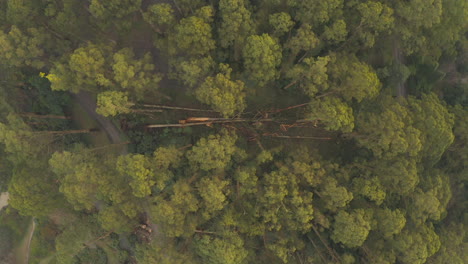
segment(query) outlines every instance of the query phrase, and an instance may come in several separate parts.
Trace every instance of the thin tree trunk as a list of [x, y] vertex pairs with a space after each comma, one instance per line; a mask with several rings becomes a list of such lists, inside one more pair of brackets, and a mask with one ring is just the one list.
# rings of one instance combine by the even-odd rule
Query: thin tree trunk
[[323, 245], [326, 247], [329, 252], [330, 256], [338, 263], [340, 262], [340, 258], [337, 255], [335, 251], [330, 248], [321, 236], [320, 234], [314, 225], [312, 225], [312, 228], [315, 233], [319, 238]]
[[[163, 124], [147, 125], [146, 128], [157, 128], [176, 127], [185, 127], [189, 126], [206, 125], [217, 124], [228, 123], [249, 122], [271, 122], [275, 120], [271, 119], [220, 119], [214, 118], [212, 119], [208, 118], [204, 118], [205, 120], [209, 120], [211, 121], [196, 122], [198, 121], [192, 122], [188, 122], [177, 124]], [[185, 120], [181, 120], [181, 122], [187, 121]]]
[[327, 261], [324, 256], [323, 256], [319, 250], [319, 249], [313, 240], [307, 235], [306, 236], [312, 244], [313, 246], [317, 251], [317, 252], [322, 260], [323, 260], [323, 263], [327, 263]]
[[334, 138], [324, 137], [320, 137], [302, 136], [291, 136], [277, 135], [273, 135], [265, 134], [262, 136], [268, 136], [278, 138], [295, 139], [307, 139], [324, 140], [331, 140]]
[[96, 129], [81, 129], [79, 130], [75, 130], [57, 131], [38, 131], [33, 133], [38, 134], [50, 134], [59, 135], [74, 134], [78, 134], [89, 133], [97, 131]]
[[112, 147], [123, 145], [131, 144], [130, 140], [125, 142], [121, 142], [112, 144], [110, 144], [103, 146], [90, 149], [88, 150], [90, 151], [94, 151], [107, 148]]
[[152, 108], [159, 108], [163, 109], [178, 110], [192, 111], [209, 112], [217, 112], [212, 110], [197, 109], [191, 108], [179, 107], [175, 107], [163, 105], [154, 105], [142, 104], [141, 106]]
[[[160, 34], [162, 34], [161, 30], [159, 29], [151, 23], [147, 22], [154, 31]], [[139, 12], [140, 12], [142, 18], [144, 21], [144, 11], [140, 8]]]
[[297, 81], [294, 81], [290, 83], [281, 89], [285, 90], [299, 82], [300, 81], [295, 80]]
[[131, 112], [137, 113], [141, 113], [156, 112], [163, 112], [162, 110], [156, 109], [131, 109]]
[[333, 91], [323, 94], [320, 95], [315, 97], [315, 99], [316, 99], [327, 96], [328, 95], [335, 93], [337, 91]]
[[208, 234], [216, 234], [216, 232], [205, 231], [199, 230], [194, 230], [195, 233]]
[[281, 109], [279, 109], [272, 111], [267, 111], [270, 113], [276, 113], [288, 110], [297, 108], [309, 105], [311, 103], [305, 103], [297, 105], [296, 105]]
[[56, 115], [41, 115], [33, 113], [20, 113], [19, 116], [29, 117], [33, 118], [50, 119], [71, 119], [71, 117], [70, 116]]

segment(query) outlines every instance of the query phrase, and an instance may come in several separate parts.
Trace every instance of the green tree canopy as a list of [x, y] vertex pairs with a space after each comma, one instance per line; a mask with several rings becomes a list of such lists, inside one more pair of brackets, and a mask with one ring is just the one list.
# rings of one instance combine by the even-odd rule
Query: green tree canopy
[[278, 78], [278, 73], [277, 68], [281, 61], [282, 56], [280, 47], [276, 40], [267, 34], [255, 35], [249, 36], [243, 49], [243, 54], [245, 71], [249, 79], [257, 83], [258, 85], [263, 86], [269, 82]]
[[221, 64], [220, 69], [221, 73], [219, 73], [214, 77], [207, 77], [201, 85], [195, 92], [197, 99], [204, 103], [211, 105], [214, 110], [219, 112], [226, 117], [230, 117], [243, 111], [246, 106], [245, 99], [244, 84], [241, 80], [231, 81], [231, 75], [232, 69], [227, 65]]
[[212, 20], [213, 11], [211, 11], [210, 16], [205, 18], [196, 16], [191, 16], [180, 20], [179, 24], [175, 26], [175, 30], [174, 34], [170, 36], [170, 41], [175, 46], [170, 48], [170, 54], [181, 53], [191, 55], [206, 55], [215, 48], [215, 42], [212, 33], [212, 28], [209, 22]]
[[204, 263], [211, 264], [241, 264], [246, 263], [248, 252], [244, 247], [244, 243], [241, 237], [235, 234], [231, 234], [226, 237], [220, 238], [205, 236], [199, 237], [195, 242], [196, 251]]
[[342, 210], [335, 216], [335, 221], [333, 227], [333, 232], [331, 237], [335, 242], [340, 243], [344, 245], [349, 248], [353, 248], [361, 246], [363, 244], [367, 237], [371, 228], [369, 221], [366, 218], [364, 210], [360, 209], [351, 211], [350, 213]]
[[311, 120], [317, 120], [324, 125], [325, 129], [333, 131], [339, 130], [343, 132], [352, 132], [354, 127], [354, 120], [353, 111], [351, 107], [338, 98], [334, 97], [326, 97], [323, 99], [313, 100], [310, 105], [310, 113], [307, 114], [307, 118]]
[[134, 94], [137, 99], [143, 99], [145, 95], [145, 92], [152, 91], [156, 91], [158, 88], [158, 84], [162, 77], [159, 74], [155, 73], [155, 67], [153, 63], [151, 63], [152, 59], [150, 53], [146, 53], [140, 60], [134, 58], [135, 56], [132, 50], [128, 48], [124, 48], [113, 55], [113, 63], [112, 67], [114, 80], [123, 90], [130, 91]]
[[123, 114], [132, 112], [130, 108], [133, 106], [133, 103], [129, 102], [128, 96], [124, 92], [112, 91], [107, 91], [98, 94], [97, 99], [97, 107], [96, 112], [101, 115], [106, 116], [115, 116], [119, 114]]
[[220, 43], [221, 47], [226, 48], [233, 46], [234, 51], [235, 55], [239, 53], [247, 37], [255, 32], [254, 27], [255, 27], [254, 22], [251, 16], [251, 12], [245, 7], [245, 0], [220, 0], [219, 5], [219, 9], [221, 20], [221, 24], [219, 27], [219, 31]]
[[19, 67], [22, 66], [30, 66], [39, 69], [45, 66], [46, 56], [49, 56], [45, 52], [44, 47], [49, 40], [50, 42], [49, 36], [42, 30], [35, 28], [29, 28], [26, 30], [20, 30], [17, 26], [13, 25], [7, 34], [0, 30], [0, 59], [5, 62], [13, 66]]
[[233, 133], [226, 130], [222, 130], [221, 134], [211, 135], [206, 138], [201, 138], [191, 150], [187, 152], [186, 156], [190, 163], [193, 168], [198, 168], [202, 170], [207, 171], [215, 169], [220, 170], [226, 168], [230, 162], [233, 154], [237, 151], [237, 147], [235, 145], [238, 136]]

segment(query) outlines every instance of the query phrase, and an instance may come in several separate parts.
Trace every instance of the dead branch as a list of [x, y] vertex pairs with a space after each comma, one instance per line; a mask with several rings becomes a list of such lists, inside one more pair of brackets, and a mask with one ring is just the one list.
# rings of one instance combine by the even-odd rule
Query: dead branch
[[334, 138], [325, 137], [321, 137], [303, 136], [289, 136], [274, 134], [273, 134], [266, 133], [261, 136], [266, 136], [278, 138], [295, 139], [306, 139], [323, 140], [331, 140]]
[[[146, 128], [156, 128], [177, 127], [185, 127], [189, 126], [206, 125], [208, 126], [212, 124], [236, 123], [241, 122], [271, 122], [275, 120], [271, 119], [262, 119], [258, 120], [252, 119], [243, 119], [239, 118], [235, 119], [227, 119], [215, 118], [211, 119], [209, 118], [205, 118], [201, 119], [197, 118], [197, 120], [208, 120], [210, 121], [205, 121], [187, 122], [187, 120], [181, 120], [179, 124], [163, 124], [147, 125]], [[194, 121], [193, 117], [191, 120]]]
[[199, 230], [194, 230], [195, 233], [208, 234], [216, 234], [216, 232], [205, 231]]
[[19, 116], [34, 118], [47, 119], [71, 119], [71, 117], [70, 116], [54, 115], [41, 115], [33, 113], [20, 113]]
[[151, 108], [158, 108], [162, 109], [179, 110], [190, 111], [207, 112], [215, 112], [215, 113], [217, 112], [213, 110], [197, 109], [193, 108], [177, 107], [162, 105], [157, 105], [143, 104], [140, 106]]

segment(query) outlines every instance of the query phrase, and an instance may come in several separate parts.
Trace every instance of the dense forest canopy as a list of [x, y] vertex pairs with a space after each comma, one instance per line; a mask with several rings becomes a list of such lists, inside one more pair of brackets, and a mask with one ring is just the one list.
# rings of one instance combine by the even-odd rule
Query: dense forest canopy
[[287, 263], [468, 264], [468, 188], [468, 1], [454, 0], [118, 0], [7, 0], [0, 3], [0, 191], [9, 193], [9, 206], [0, 211], [0, 262], [12, 263], [29, 221], [34, 221], [30, 252], [24, 252], [32, 263], [88, 263], [197, 264]]

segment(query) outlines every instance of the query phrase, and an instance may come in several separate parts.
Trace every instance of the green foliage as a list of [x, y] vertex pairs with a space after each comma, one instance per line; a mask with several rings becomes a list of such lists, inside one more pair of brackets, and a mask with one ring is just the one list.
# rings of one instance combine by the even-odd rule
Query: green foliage
[[132, 223], [131, 219], [121, 210], [115, 206], [111, 206], [101, 210], [98, 216], [98, 221], [101, 227], [106, 230], [117, 233], [118, 234], [130, 232], [136, 225], [136, 223]]
[[175, 61], [172, 66], [173, 72], [170, 76], [175, 79], [179, 80], [183, 84], [187, 86], [192, 88], [197, 86], [207, 76], [212, 72], [215, 65], [213, 59], [209, 55], [205, 57], [198, 58], [187, 60], [179, 61]]
[[277, 68], [280, 64], [282, 55], [280, 47], [275, 39], [266, 34], [262, 35], [255, 35], [249, 36], [243, 49], [244, 67], [249, 79], [255, 82], [260, 86], [263, 86], [272, 81], [278, 78], [278, 73]]
[[87, 248], [86, 248], [77, 255], [75, 257], [75, 261], [78, 263], [87, 263], [104, 264], [108, 263], [108, 259], [106, 253], [100, 248], [93, 249]]
[[324, 31], [323, 36], [328, 42], [332, 44], [336, 44], [345, 41], [348, 34], [347, 26], [345, 21], [341, 19], [336, 21], [330, 26], [325, 26], [325, 30]]
[[255, 26], [251, 16], [251, 12], [245, 7], [245, 0], [220, 0], [219, 5], [219, 11], [221, 19], [221, 24], [219, 28], [220, 45], [224, 48], [234, 45], [235, 52], [242, 47], [245, 41], [248, 36], [254, 33], [254, 28]]
[[170, 169], [176, 168], [180, 167], [181, 159], [183, 152], [173, 146], [165, 148], [161, 146], [153, 152], [153, 158], [151, 162], [154, 167], [155, 178], [156, 182], [156, 186], [161, 190], [166, 186], [166, 182], [174, 178], [174, 173]]
[[374, 202], [378, 205], [382, 204], [386, 197], [386, 193], [384, 188], [380, 182], [379, 178], [375, 177], [370, 179], [360, 178], [356, 178], [352, 180], [353, 186], [353, 193], [358, 194]]
[[134, 59], [134, 54], [132, 50], [128, 48], [124, 48], [113, 55], [113, 62], [112, 69], [114, 74], [113, 78], [118, 85], [124, 90], [130, 90], [137, 99], [143, 99], [146, 91], [157, 90], [158, 84], [162, 77], [158, 74], [154, 73], [155, 66], [150, 62], [152, 61], [150, 53], [146, 53], [141, 60]]
[[21, 25], [30, 23], [29, 19], [37, 14], [37, 2], [30, 0], [12, 0], [7, 2], [6, 19], [9, 23], [17, 25]]
[[197, 185], [198, 192], [201, 197], [201, 206], [203, 210], [202, 216], [206, 219], [210, 219], [217, 211], [221, 210], [225, 207], [227, 203], [227, 199], [226, 195], [228, 192], [226, 188], [230, 182], [221, 180], [217, 178], [207, 178], [205, 177], [200, 180]]
[[454, 123], [453, 115], [449, 113], [447, 109], [435, 94], [432, 93], [427, 95], [422, 96], [421, 100], [415, 100], [410, 97], [409, 106], [412, 110], [412, 118], [414, 123], [414, 127], [421, 131], [422, 150], [421, 151], [423, 158], [434, 164], [438, 161], [447, 148], [453, 143], [454, 137], [452, 130]]
[[112, 171], [104, 164], [99, 161], [97, 157], [90, 152], [85, 151], [77, 152], [71, 152], [65, 151], [61, 153], [58, 152], [54, 153], [49, 161], [52, 171], [56, 174], [60, 182], [60, 190], [77, 211], [83, 209], [90, 210], [95, 207], [95, 204], [98, 200], [99, 196], [105, 194], [111, 196], [113, 191], [108, 189], [114, 187], [120, 188], [116, 185], [117, 179], [113, 179]]
[[381, 84], [374, 70], [367, 64], [360, 61], [354, 56], [342, 56], [338, 55], [335, 59], [330, 62], [328, 66], [328, 71], [330, 79], [335, 85], [331, 89], [340, 93], [346, 101], [350, 101], [355, 98], [360, 103], [363, 99], [376, 97], [381, 87]]
[[150, 169], [151, 164], [149, 159], [143, 155], [136, 154], [134, 155], [130, 155], [120, 156], [117, 160], [117, 171], [130, 179], [130, 185], [133, 191], [133, 195], [137, 197], [143, 197], [147, 196], [151, 194], [151, 187], [156, 183], [153, 178], [154, 172]]
[[103, 233], [100, 229], [96, 224], [94, 219], [90, 218], [83, 218], [73, 222], [65, 228], [61, 234], [57, 236], [56, 241], [56, 258], [59, 263], [70, 264], [76, 260], [73, 258], [90, 245], [87, 243], [92, 243], [99, 235]]
[[313, 31], [311, 25], [307, 24], [302, 24], [300, 28], [296, 32], [296, 34], [284, 45], [291, 50], [294, 57], [301, 51], [309, 51], [315, 49], [319, 45], [320, 41], [319, 39]]
[[439, 251], [434, 255], [428, 259], [427, 263], [436, 263], [447, 264], [451, 263], [456, 264], [461, 264], [465, 263], [468, 258], [467, 247], [467, 242], [463, 240], [466, 236], [466, 229], [464, 223], [457, 224], [451, 223], [444, 226], [438, 233], [440, 237], [441, 247]]
[[129, 103], [128, 97], [125, 93], [116, 91], [107, 91], [98, 94], [97, 99], [97, 107], [96, 112], [101, 115], [106, 116], [115, 116], [119, 114], [123, 114], [130, 113], [131, 111], [130, 107], [134, 105], [130, 101]]
[[148, 244], [137, 244], [136, 253], [137, 251], [136, 257], [139, 263], [158, 264], [192, 264], [197, 263], [193, 260], [196, 258], [189, 253], [191, 252], [184, 252], [177, 246], [175, 242], [168, 239], [160, 239], [154, 240]]
[[191, 150], [187, 152], [186, 156], [190, 163], [193, 168], [198, 168], [202, 170], [207, 171], [215, 169], [219, 170], [224, 169], [228, 166], [231, 160], [232, 156], [236, 151], [237, 149], [235, 145], [238, 136], [233, 133], [226, 130], [222, 130], [221, 134], [211, 135], [206, 138], [201, 138], [197, 143]]
[[220, 64], [221, 73], [219, 73], [214, 77], [208, 77], [195, 92], [197, 99], [204, 103], [211, 105], [214, 110], [219, 112], [226, 117], [230, 117], [242, 112], [245, 108], [245, 97], [246, 95], [244, 91], [245, 87], [243, 82], [239, 80], [235, 81], [230, 80], [232, 69], [227, 65]]
[[370, 1], [358, 4], [356, 8], [360, 14], [360, 20], [359, 24], [360, 30], [359, 36], [362, 40], [365, 46], [372, 47], [375, 43], [375, 39], [378, 34], [382, 32], [387, 32], [393, 28], [394, 20], [393, 13], [393, 9], [382, 3], [374, 1]]
[[442, 0], [418, 0], [418, 1], [394, 3], [394, 7], [393, 7], [396, 17], [400, 17], [396, 27], [396, 31], [401, 39], [404, 49], [407, 54], [410, 54], [418, 51], [428, 44], [426, 37], [422, 33], [426, 29], [430, 29], [435, 25], [440, 23], [442, 12]]
[[[51, 256], [51, 263], [216, 263], [379, 263], [466, 263], [466, 188], [468, 157], [468, 123], [465, 97], [467, 1], [443, 0], [382, 1], [304, 0], [176, 0], [172, 1], [90, 0], [10, 0], [0, 2], [0, 185], [8, 185], [10, 204], [2, 213], [0, 221], [15, 234], [0, 228], [4, 239], [19, 241], [27, 223], [12, 212], [35, 217], [38, 223], [30, 262]], [[92, 119], [74, 111], [73, 93], [84, 91], [97, 98], [97, 113], [118, 120], [132, 144], [84, 147], [79, 144], [84, 137], [60, 137], [57, 130], [83, 129], [81, 119]], [[135, 109], [140, 103], [146, 107], [155, 103], [179, 108], [166, 109], [157, 115], [135, 115], [152, 109]], [[188, 117], [217, 118], [222, 121], [198, 126]], [[180, 120], [180, 128], [144, 129], [147, 124], [173, 124]], [[216, 111], [197, 112], [201, 102]], [[48, 218], [54, 227], [47, 231], [42, 224]], [[452, 107], [438, 99], [442, 96]]]
[[158, 201], [151, 209], [151, 217], [153, 221], [161, 227], [161, 231], [168, 237], [178, 237], [182, 236], [185, 237], [190, 236], [195, 232], [197, 221], [195, 214], [199, 209], [199, 201], [193, 193], [193, 189], [189, 184], [182, 181], [179, 181], [172, 186], [173, 192], [170, 198], [171, 199]]
[[125, 29], [129, 28], [131, 22], [125, 20], [128, 16], [135, 12], [139, 10], [141, 6], [141, 0], [92, 0], [89, 6], [89, 12], [99, 21], [99, 25], [103, 27], [104, 29], [112, 25], [111, 21], [116, 21], [118, 25]]
[[342, 7], [344, 0], [331, 0], [327, 1], [311, 0], [287, 0], [288, 5], [294, 8], [295, 14], [295, 18], [300, 21], [306, 23], [317, 24], [317, 25], [328, 22]]
[[369, 221], [365, 217], [365, 212], [361, 209], [357, 209], [349, 213], [343, 210], [339, 211], [335, 217], [335, 221], [333, 227], [333, 232], [331, 237], [335, 242], [340, 243], [349, 248], [353, 248], [361, 246], [363, 244], [367, 237], [371, 228]]
[[104, 52], [99, 46], [90, 43], [85, 47], [77, 48], [70, 57], [69, 65], [70, 69], [76, 76], [76, 80], [78, 85], [82, 85], [97, 86], [95, 85], [109, 86], [111, 85], [111, 81], [105, 77], [106, 54]]
[[173, 8], [169, 4], [165, 3], [160, 3], [162, 4], [154, 4], [148, 7], [147, 11], [143, 14], [143, 17], [145, 21], [152, 25], [157, 27], [158, 29], [165, 26], [171, 26], [175, 21], [175, 17]]
[[324, 125], [325, 129], [332, 131], [339, 130], [343, 132], [352, 132], [354, 125], [354, 119], [353, 112], [352, 108], [345, 103], [339, 99], [334, 97], [326, 97], [323, 99], [315, 100], [311, 102], [310, 108], [310, 112], [308, 115], [308, 119], [313, 120], [317, 120]]
[[385, 104], [385, 109], [380, 113], [363, 113], [357, 116], [356, 121], [356, 125], [357, 131], [360, 135], [356, 138], [359, 144], [369, 149], [378, 157], [386, 156], [387, 157], [394, 157], [400, 154], [407, 154], [412, 157], [417, 156], [422, 148], [421, 135], [421, 131], [410, 125], [412, 121], [409, 110], [401, 104], [397, 102], [391, 102], [387, 100], [390, 104]]
[[244, 243], [241, 237], [235, 234], [230, 234], [226, 237], [220, 238], [211, 238], [208, 236], [203, 236], [196, 239], [195, 246], [197, 254], [201, 257], [203, 263], [212, 264], [238, 264], [247, 263], [246, 258], [248, 254], [247, 250], [244, 247]]
[[336, 211], [339, 208], [345, 207], [353, 198], [353, 193], [349, 192], [345, 187], [339, 186], [337, 181], [333, 178], [328, 178], [327, 176], [324, 180], [321, 186], [321, 194], [322, 198], [325, 203], [325, 208], [332, 211]]
[[88, 45], [76, 49], [70, 56], [69, 60], [65, 63], [57, 63], [54, 68], [51, 69], [50, 74], [46, 76], [51, 83], [51, 89], [67, 91], [65, 90], [77, 91], [83, 89], [82, 87], [87, 90], [96, 90], [98, 86], [102, 86], [107, 87], [112, 85], [112, 81], [106, 76], [106, 64], [107, 66], [106, 55], [108, 51], [92, 43], [88, 43]]
[[306, 58], [299, 64], [294, 65], [293, 67], [286, 72], [286, 76], [291, 79], [292, 79], [292, 83], [297, 84], [308, 96], [312, 97], [318, 93], [327, 90], [329, 85], [328, 80], [327, 67], [331, 57], [325, 56], [327, 57], [319, 57], [316, 59], [310, 58]]
[[378, 231], [381, 232], [384, 238], [389, 238], [394, 235], [399, 234], [404, 227], [406, 223], [406, 219], [402, 212], [397, 209], [393, 211], [387, 208], [383, 209], [380, 209], [376, 211], [374, 215], [376, 220], [378, 224]]
[[46, 54], [44, 48], [47, 41], [49, 41], [49, 36], [41, 30], [36, 28], [30, 28], [26, 30], [20, 30], [17, 26], [13, 25], [7, 34], [0, 30], [0, 58], [5, 62], [13, 66], [19, 67], [22, 66], [30, 66], [39, 69], [46, 65], [45, 60]]
[[[63, 197], [59, 194], [57, 185], [53, 183], [54, 179], [47, 174], [47, 172], [40, 168], [22, 168], [15, 172], [9, 184], [8, 190], [9, 194], [9, 205], [18, 210], [22, 215], [35, 216], [45, 216], [61, 206], [61, 200]], [[40, 173], [36, 173], [39, 171], [43, 171]]]
[[[313, 218], [313, 210], [312, 201], [313, 193], [305, 189], [301, 184], [301, 175], [305, 170], [310, 169], [310, 166], [295, 161], [293, 164], [283, 164], [278, 169], [263, 175], [263, 191], [262, 196], [258, 198], [261, 205], [258, 212], [269, 230], [274, 230], [278, 231], [282, 229], [297, 230], [305, 232], [311, 228], [310, 223]], [[308, 176], [308, 181], [312, 181], [314, 173], [310, 172], [304, 176]]]
[[[12, 162], [18, 164], [32, 157], [35, 157], [47, 145], [51, 142], [51, 136], [40, 134], [34, 137], [34, 134], [31, 130], [19, 117], [12, 113], [9, 113], [6, 118], [7, 123], [0, 123], [0, 143], [2, 143], [4, 147], [4, 151], [8, 153], [7, 158]], [[31, 144], [33, 140], [36, 144]]]
[[409, 229], [408, 227], [404, 229], [402, 233], [396, 236], [393, 242], [394, 246], [396, 250], [399, 254], [397, 256], [398, 260], [404, 263], [411, 263], [420, 264], [425, 263], [427, 258], [435, 254], [439, 249], [441, 244], [438, 235], [434, 231], [432, 225], [423, 225], [416, 228]]
[[274, 31], [274, 33], [280, 36], [290, 31], [291, 29], [294, 25], [295, 24], [292, 20], [289, 14], [284, 12], [279, 12], [281, 13], [276, 13], [269, 16], [269, 22], [272, 27], [273, 27]]
[[[215, 48], [215, 42], [213, 39], [211, 26], [209, 22], [212, 18], [211, 17], [203, 18], [195, 16], [191, 16], [180, 20], [179, 24], [175, 26], [175, 30], [174, 34], [170, 36], [171, 46], [170, 53], [173, 54], [179, 53], [186, 54], [194, 56], [199, 55], [206, 55]], [[209, 21], [205, 21], [208, 19]]]

